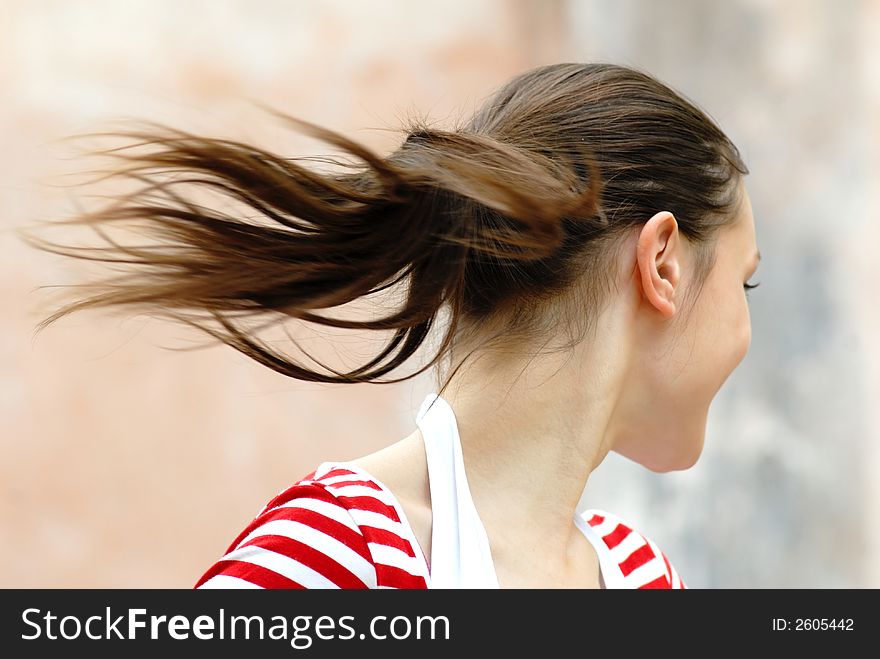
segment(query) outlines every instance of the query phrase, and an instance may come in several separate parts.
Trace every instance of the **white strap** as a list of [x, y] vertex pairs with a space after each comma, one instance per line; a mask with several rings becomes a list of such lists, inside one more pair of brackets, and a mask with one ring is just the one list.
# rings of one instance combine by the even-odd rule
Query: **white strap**
[[433, 391], [427, 395], [415, 417], [424, 441], [427, 461], [432, 511], [431, 565], [430, 578], [432, 588], [499, 588], [485, 528], [478, 515], [469, 491], [455, 415], [449, 403]]

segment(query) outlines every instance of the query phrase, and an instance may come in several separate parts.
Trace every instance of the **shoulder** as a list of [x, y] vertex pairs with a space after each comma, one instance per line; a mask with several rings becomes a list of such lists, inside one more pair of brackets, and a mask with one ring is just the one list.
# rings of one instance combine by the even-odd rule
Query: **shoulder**
[[668, 589], [684, 589], [688, 588], [667, 556], [653, 540], [639, 531], [630, 523], [618, 515], [602, 509], [590, 508], [580, 513], [591, 529], [601, 541], [606, 559], [615, 570], [615, 576], [619, 577], [615, 587], [645, 589], [655, 588]]
[[223, 555], [196, 583], [196, 588], [349, 588], [424, 587], [424, 581], [413, 568], [415, 555], [404, 536], [402, 524], [388, 493], [375, 481], [362, 473], [335, 463], [324, 463], [316, 469], [271, 499], [235, 539]]

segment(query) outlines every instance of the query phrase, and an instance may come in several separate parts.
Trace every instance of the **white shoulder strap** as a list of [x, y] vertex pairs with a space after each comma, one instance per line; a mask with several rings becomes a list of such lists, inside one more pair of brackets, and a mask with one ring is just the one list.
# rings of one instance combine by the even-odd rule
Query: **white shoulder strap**
[[431, 562], [431, 588], [499, 588], [485, 529], [478, 515], [469, 491], [455, 415], [449, 403], [432, 391], [424, 400], [415, 418], [424, 440], [427, 462], [432, 511]]

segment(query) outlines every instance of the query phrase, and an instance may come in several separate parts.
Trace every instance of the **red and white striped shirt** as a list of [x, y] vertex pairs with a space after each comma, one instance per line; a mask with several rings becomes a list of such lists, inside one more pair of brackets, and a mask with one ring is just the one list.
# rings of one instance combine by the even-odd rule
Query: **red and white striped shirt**
[[[429, 567], [401, 506], [391, 491], [354, 465], [323, 463], [317, 469], [271, 500], [231, 544], [225, 553], [196, 583], [195, 588], [395, 588], [424, 589], [430, 587]], [[601, 540], [599, 557], [606, 588], [640, 588], [686, 589], [686, 585], [659, 547], [615, 515], [598, 509], [589, 509], [580, 514]]]

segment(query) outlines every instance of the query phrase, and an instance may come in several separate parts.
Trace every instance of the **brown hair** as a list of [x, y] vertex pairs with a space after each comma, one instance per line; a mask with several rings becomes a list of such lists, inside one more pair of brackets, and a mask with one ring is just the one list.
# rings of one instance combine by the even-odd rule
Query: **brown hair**
[[[561, 351], [582, 340], [609, 294], [619, 239], [660, 210], [671, 210], [684, 237], [695, 246], [697, 269], [687, 295], [692, 301], [714, 263], [716, 230], [732, 221], [738, 207], [737, 183], [748, 171], [735, 146], [703, 110], [644, 71], [608, 63], [563, 63], [532, 68], [507, 82], [466, 122], [449, 130], [431, 128], [425, 120], [409, 120], [405, 141], [385, 158], [338, 133], [272, 110], [291, 125], [356, 157], [360, 164], [329, 160], [353, 171], [322, 173], [249, 144], [196, 135], [151, 122], [152, 130], [108, 133], [141, 141], [103, 153], [131, 163], [111, 173], [145, 182], [146, 186], [95, 212], [81, 214], [63, 223], [91, 225], [111, 247], [64, 247], [24, 234], [24, 239], [40, 249], [78, 258], [133, 265], [135, 272], [88, 285], [101, 292], [63, 307], [39, 323], [37, 332], [65, 314], [88, 307], [131, 305], [192, 325], [280, 373], [305, 381], [394, 383], [414, 377], [464, 345], [517, 350], [559, 329], [581, 328]], [[309, 369], [276, 352], [232, 320], [267, 315], [281, 321], [291, 316], [328, 327], [395, 331], [380, 355], [350, 372], [327, 374]], [[405, 289], [401, 308], [376, 320], [349, 320], [316, 313], [398, 285]], [[414, 355], [445, 308], [450, 312], [448, 328], [433, 358], [415, 373], [396, 379], [378, 380]], [[183, 182], [218, 191], [258, 212], [257, 220], [211, 210], [172, 190]], [[162, 241], [150, 246], [121, 245], [107, 237], [99, 225], [122, 220], [137, 221]], [[147, 152], [126, 152], [135, 147], [152, 147]]]

